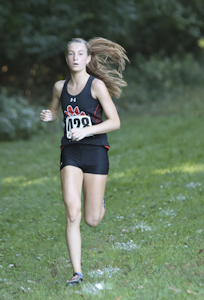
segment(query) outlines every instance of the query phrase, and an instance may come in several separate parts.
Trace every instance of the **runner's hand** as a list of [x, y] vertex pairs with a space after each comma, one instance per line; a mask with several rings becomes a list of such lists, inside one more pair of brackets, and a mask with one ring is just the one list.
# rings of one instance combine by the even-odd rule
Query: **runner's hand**
[[51, 121], [53, 117], [52, 114], [51, 110], [47, 109], [48, 110], [42, 110], [40, 116], [41, 120], [45, 122], [47, 122]]
[[74, 128], [70, 130], [71, 137], [73, 141], [79, 141], [83, 139], [88, 135], [89, 135], [88, 131], [89, 127], [84, 127], [86, 128]]

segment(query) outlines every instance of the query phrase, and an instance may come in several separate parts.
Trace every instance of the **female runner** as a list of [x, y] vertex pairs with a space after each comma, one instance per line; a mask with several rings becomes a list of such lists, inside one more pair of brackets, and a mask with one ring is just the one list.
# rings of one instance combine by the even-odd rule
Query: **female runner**
[[[43, 122], [53, 122], [57, 120], [61, 106], [63, 112], [65, 125], [64, 132], [61, 142], [61, 162], [60, 167], [62, 191], [66, 214], [66, 237], [67, 245], [73, 269], [73, 276], [66, 284], [77, 284], [83, 280], [81, 265], [81, 237], [80, 232], [81, 210], [81, 194], [83, 185], [84, 203], [84, 215], [85, 221], [88, 225], [93, 227], [98, 225], [102, 219], [106, 211], [104, 196], [107, 176], [109, 168], [108, 153], [109, 146], [106, 133], [120, 128], [120, 123], [119, 117], [111, 96], [119, 97], [121, 93], [121, 88], [127, 85], [122, 76], [122, 72], [128, 59], [123, 48], [118, 44], [103, 38], [94, 38], [88, 42], [79, 38], [75, 38], [70, 41], [67, 46], [66, 61], [71, 73], [70, 79], [58, 81], [54, 84], [52, 101], [48, 110], [42, 110], [40, 117]], [[117, 71], [109, 66], [109, 65], [110, 60], [119, 67]], [[106, 120], [102, 121], [103, 110], [106, 116]]]

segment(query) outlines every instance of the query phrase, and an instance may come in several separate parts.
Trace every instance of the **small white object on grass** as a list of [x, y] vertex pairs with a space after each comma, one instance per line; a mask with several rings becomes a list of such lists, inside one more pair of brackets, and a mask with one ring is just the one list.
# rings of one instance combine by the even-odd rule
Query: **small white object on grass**
[[104, 289], [103, 288], [102, 284], [101, 283], [97, 283], [96, 285], [95, 283], [95, 287], [100, 290]]

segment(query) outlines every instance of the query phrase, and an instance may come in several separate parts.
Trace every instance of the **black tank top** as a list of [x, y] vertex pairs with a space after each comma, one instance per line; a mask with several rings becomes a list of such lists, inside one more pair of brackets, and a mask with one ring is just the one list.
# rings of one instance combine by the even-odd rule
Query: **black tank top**
[[74, 96], [68, 93], [68, 83], [70, 79], [66, 80], [63, 87], [60, 99], [62, 109], [64, 117], [64, 135], [61, 140], [61, 147], [65, 146], [69, 144], [78, 143], [85, 144], [100, 145], [104, 146], [109, 150], [109, 146], [107, 138], [107, 134], [98, 134], [90, 137], [86, 137], [80, 141], [73, 141], [67, 138], [66, 121], [67, 117], [72, 116], [89, 116], [93, 126], [102, 122], [102, 117], [103, 111], [102, 107], [100, 103], [97, 99], [93, 98], [91, 94], [91, 88], [92, 82], [96, 77], [90, 76], [84, 88], [78, 95]]

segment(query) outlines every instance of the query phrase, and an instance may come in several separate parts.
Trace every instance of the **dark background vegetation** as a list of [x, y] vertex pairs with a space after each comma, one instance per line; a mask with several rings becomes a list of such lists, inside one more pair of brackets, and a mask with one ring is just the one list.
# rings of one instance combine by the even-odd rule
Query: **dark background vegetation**
[[[0, 139], [12, 139], [16, 136], [23, 137], [28, 137], [31, 129], [37, 130], [34, 113], [32, 122], [23, 122], [22, 109], [26, 107], [27, 101], [27, 111], [23, 114], [25, 119], [29, 109], [32, 116], [32, 104], [46, 106], [51, 98], [54, 81], [67, 78], [69, 75], [64, 56], [67, 42], [74, 37], [81, 37], [87, 40], [96, 36], [101, 36], [119, 43], [124, 47], [131, 62], [127, 67], [125, 74], [125, 78], [130, 84], [116, 104], [123, 109], [132, 108], [141, 103], [155, 101], [160, 98], [173, 95], [173, 91], [180, 92], [182, 86], [188, 86], [201, 84], [204, 78], [202, 66], [203, 57], [204, 15], [204, 5], [203, 0], [140, 0], [79, 0], [75, 1], [69, 0], [34, 0], [20, 1], [9, 0], [0, 3], [0, 132]], [[13, 119], [18, 123], [19, 113], [21, 117], [21, 124], [24, 129], [19, 129], [18, 133], [14, 130]], [[7, 110], [13, 110], [13, 115], [5, 117]], [[14, 109], [15, 103], [19, 110]]]

